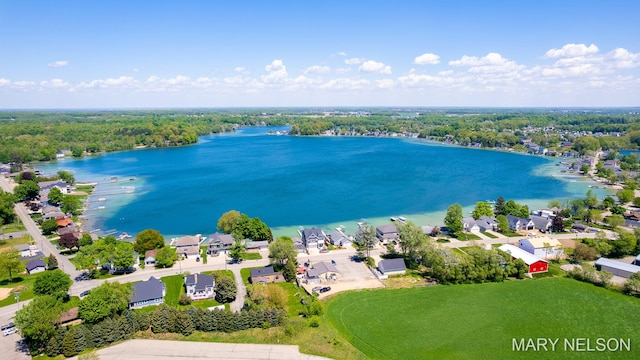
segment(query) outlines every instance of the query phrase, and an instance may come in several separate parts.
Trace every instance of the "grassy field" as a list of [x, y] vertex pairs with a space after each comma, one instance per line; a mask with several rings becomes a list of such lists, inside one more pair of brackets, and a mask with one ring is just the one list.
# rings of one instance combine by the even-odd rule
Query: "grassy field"
[[[22, 274], [14, 275], [12, 283], [7, 277], [0, 279], [0, 288], [8, 288], [16, 290], [20, 292], [19, 296], [21, 301], [32, 299], [34, 295], [33, 291], [33, 287], [37, 278], [44, 273], [35, 273], [37, 274], [28, 275]], [[16, 303], [15, 297], [12, 293], [10, 296], [0, 301], [0, 307], [10, 305]]]
[[[327, 315], [329, 321], [346, 338], [370, 359], [397, 359], [400, 353], [402, 359], [518, 359], [557, 358], [572, 359], [577, 357], [631, 359], [637, 356], [640, 343], [640, 300], [588, 284], [565, 278], [546, 279], [480, 284], [353, 292], [338, 296], [329, 301]], [[512, 338], [560, 338], [559, 344], [564, 344], [564, 339], [590, 338], [594, 344], [596, 338], [631, 338], [632, 352], [572, 352], [559, 345], [554, 352], [516, 352], [512, 350]]]

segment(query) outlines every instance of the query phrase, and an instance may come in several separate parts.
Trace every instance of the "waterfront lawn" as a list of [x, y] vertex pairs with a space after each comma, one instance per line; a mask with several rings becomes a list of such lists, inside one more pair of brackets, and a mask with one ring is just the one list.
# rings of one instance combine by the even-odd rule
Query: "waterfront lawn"
[[477, 240], [481, 240], [479, 239], [481, 238], [474, 234], [465, 232], [457, 232], [452, 235], [458, 240], [463, 241]]
[[28, 244], [31, 240], [29, 235], [24, 235], [20, 237], [15, 237], [12, 239], [7, 238], [0, 240], [0, 247], [4, 248], [5, 247], [12, 247], [19, 244]]
[[[352, 292], [339, 295], [329, 301], [326, 316], [344, 337], [371, 359], [395, 359], [401, 353], [403, 359], [533, 359], [551, 356], [555, 358], [572, 359], [576, 357], [627, 359], [633, 356], [630, 352], [585, 352], [578, 354], [564, 349], [564, 339], [591, 338], [593, 347], [597, 338], [631, 339], [632, 346], [637, 347], [640, 341], [637, 325], [640, 321], [640, 300], [600, 287], [566, 278], [550, 278], [537, 280], [523, 280], [494, 283], [425, 287], [419, 288]], [[512, 351], [512, 341], [514, 339], [560, 338], [557, 350], [553, 353], [517, 352]]]

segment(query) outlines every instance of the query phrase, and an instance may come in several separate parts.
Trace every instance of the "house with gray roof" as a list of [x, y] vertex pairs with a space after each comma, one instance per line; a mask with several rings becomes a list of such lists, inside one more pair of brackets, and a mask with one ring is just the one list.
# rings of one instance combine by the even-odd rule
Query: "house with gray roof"
[[214, 291], [215, 284], [214, 277], [210, 275], [196, 273], [184, 276], [184, 283], [187, 295], [193, 300], [209, 299], [213, 298], [215, 294]]
[[484, 215], [486, 216], [481, 216], [479, 219], [475, 220], [476, 223], [480, 229], [480, 231], [496, 231], [497, 229], [497, 221], [495, 218], [491, 217]]
[[350, 246], [352, 244], [352, 240], [342, 231], [338, 229], [335, 229], [337, 230], [327, 235], [330, 243], [335, 246], [346, 247]]
[[222, 234], [217, 232], [210, 236], [209, 245], [207, 251], [208, 255], [217, 255], [221, 252], [227, 251], [235, 242], [231, 234]]
[[390, 241], [396, 241], [398, 238], [398, 232], [396, 224], [387, 224], [385, 225], [381, 225], [376, 227], [376, 236], [383, 244], [387, 244]]
[[201, 233], [193, 236], [185, 236], [172, 240], [172, 245], [175, 245], [176, 252], [179, 256], [183, 256], [187, 258], [191, 258], [194, 259], [199, 257], [200, 252], [199, 245], [201, 238], [202, 240]]
[[18, 244], [13, 246], [13, 249], [18, 250], [20, 257], [27, 257], [31, 256], [31, 249], [29, 245], [27, 244]]
[[406, 266], [403, 258], [395, 258], [393, 259], [389, 259], [381, 260], [378, 264], [378, 270], [384, 275], [389, 275], [406, 274]]
[[39, 259], [35, 260], [33, 260], [28, 262], [26, 265], [26, 270], [28, 274], [33, 274], [43, 272], [46, 270], [46, 265], [43, 260]]
[[511, 215], [506, 215], [506, 217], [508, 221], [510, 230], [512, 231], [525, 230], [533, 230], [535, 226], [535, 225], [531, 219], [526, 219]]
[[271, 264], [265, 267], [259, 268], [254, 268], [250, 269], [250, 282], [254, 284], [259, 283], [263, 283], [284, 282], [285, 280], [281, 272], [276, 272]]
[[545, 217], [541, 216], [531, 215], [530, 218], [531, 220], [534, 224], [534, 228], [540, 231], [545, 233], [549, 231], [549, 230], [552, 226], [552, 221], [549, 217]]
[[326, 234], [322, 230], [318, 228], [313, 228], [309, 229], [304, 229], [301, 231], [299, 231], [303, 243], [307, 249], [316, 249], [322, 247], [326, 238]]
[[148, 280], [132, 284], [133, 290], [133, 294], [131, 299], [129, 302], [129, 309], [136, 309], [152, 305], [156, 305], [164, 303], [164, 297], [166, 294], [166, 288], [165, 283], [154, 277], [152, 275]]
[[466, 217], [465, 219], [464, 217], [462, 221], [463, 225], [463, 230], [467, 232], [478, 232], [480, 231], [480, 227], [476, 224], [476, 220], [471, 217]]
[[317, 283], [330, 280], [335, 280], [339, 272], [335, 265], [329, 262], [322, 262], [311, 265], [306, 271], [306, 278], [309, 283]]

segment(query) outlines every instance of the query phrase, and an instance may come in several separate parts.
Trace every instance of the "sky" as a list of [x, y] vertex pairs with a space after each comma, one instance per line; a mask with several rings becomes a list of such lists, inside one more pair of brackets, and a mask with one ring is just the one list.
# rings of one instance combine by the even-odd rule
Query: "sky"
[[614, 107], [640, 106], [640, 1], [545, 0], [487, 1], [440, 0], [348, 1], [237, 0], [231, 1], [167, 1], [163, 0], [59, 1], [0, 0], [0, 109], [32, 109], [250, 107], [413, 106], [436, 107]]

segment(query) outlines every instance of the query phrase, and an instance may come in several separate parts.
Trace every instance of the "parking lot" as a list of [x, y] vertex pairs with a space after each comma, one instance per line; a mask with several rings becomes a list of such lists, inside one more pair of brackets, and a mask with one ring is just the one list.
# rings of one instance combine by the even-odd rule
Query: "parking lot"
[[324, 281], [320, 283], [310, 284], [301, 284], [310, 295], [314, 287], [323, 287], [327, 286], [332, 287], [330, 291], [319, 293], [319, 298], [324, 298], [343, 291], [352, 290], [384, 287], [383, 283], [375, 277], [371, 271], [369, 270], [364, 262], [356, 262], [351, 259], [353, 253], [336, 251], [331, 253], [320, 259], [315, 255], [313, 263], [324, 261], [330, 262], [331, 260], [335, 260], [335, 265], [339, 272], [337, 280]]

